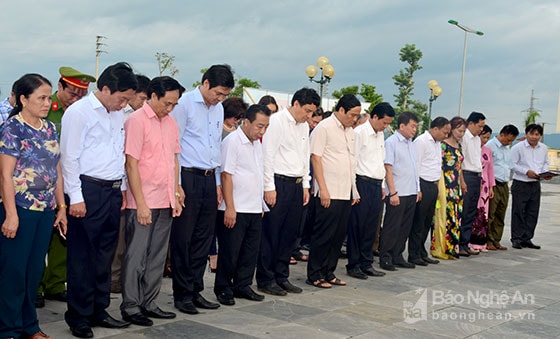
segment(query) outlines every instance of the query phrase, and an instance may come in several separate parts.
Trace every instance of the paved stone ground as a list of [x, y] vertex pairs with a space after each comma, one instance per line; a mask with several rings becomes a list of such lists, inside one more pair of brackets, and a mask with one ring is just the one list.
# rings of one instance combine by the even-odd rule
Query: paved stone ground
[[[236, 305], [202, 313], [194, 316], [178, 313], [177, 318], [169, 321], [154, 320], [154, 326], [147, 328], [132, 326], [124, 330], [94, 328], [95, 338], [332, 338], [389, 338], [396, 337], [419, 338], [451, 337], [476, 338], [545, 338], [560, 337], [560, 268], [558, 264], [560, 253], [560, 185], [548, 183], [543, 185], [541, 214], [534, 242], [543, 246], [541, 250], [526, 249], [518, 250], [512, 249], [509, 242], [509, 210], [503, 244], [510, 247], [507, 251], [496, 251], [410, 270], [402, 269], [396, 272], [388, 272], [386, 276], [362, 281], [347, 276], [344, 269], [345, 261], [341, 259], [337, 275], [348, 282], [348, 286], [322, 290], [305, 284], [305, 262], [291, 266], [291, 281], [305, 290], [302, 294], [283, 297], [266, 296], [264, 302], [253, 302], [236, 298]], [[39, 319], [43, 330], [56, 338], [72, 338], [70, 332], [62, 318], [67, 305], [57, 302], [47, 301], [46, 307], [39, 310]], [[165, 310], [173, 310], [170, 279], [164, 279], [158, 304]], [[115, 317], [119, 317], [120, 295], [113, 294], [109, 312]], [[204, 293], [207, 298], [216, 301], [212, 292], [213, 274], [206, 273], [205, 282], [208, 287]]]

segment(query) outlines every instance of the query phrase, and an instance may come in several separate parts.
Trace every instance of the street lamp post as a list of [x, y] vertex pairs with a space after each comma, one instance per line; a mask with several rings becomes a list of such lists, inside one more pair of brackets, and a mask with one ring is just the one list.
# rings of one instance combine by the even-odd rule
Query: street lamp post
[[463, 91], [463, 87], [465, 71], [466, 62], [467, 40], [467, 33], [472, 33], [481, 36], [485, 34], [481, 31], [476, 30], [469, 27], [461, 24], [455, 20], [448, 20], [449, 24], [456, 26], [465, 32], [464, 43], [463, 58], [461, 78], [460, 93], [460, 97], [459, 110], [458, 115], [461, 116], [462, 111]]
[[432, 104], [442, 93], [442, 89], [439, 85], [436, 80], [430, 80], [427, 85], [430, 90], [429, 107], [429, 120], [431, 123]]
[[320, 85], [320, 92], [321, 104], [322, 106], [323, 90], [323, 86], [331, 81], [334, 76], [335, 72], [334, 66], [330, 65], [328, 58], [324, 56], [322, 56], [317, 59], [317, 65], [321, 71], [321, 76], [319, 80], [314, 79], [318, 72], [317, 68], [313, 65], [306, 66], [305, 72], [308, 77], [310, 82], [314, 82]]

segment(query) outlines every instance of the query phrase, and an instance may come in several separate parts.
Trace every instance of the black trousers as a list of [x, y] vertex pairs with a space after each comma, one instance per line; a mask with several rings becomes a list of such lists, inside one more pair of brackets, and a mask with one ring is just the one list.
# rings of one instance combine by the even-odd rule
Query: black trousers
[[372, 267], [373, 259], [373, 246], [376, 236], [378, 219], [383, 207], [381, 181], [377, 182], [373, 182], [358, 176], [356, 179], [357, 188], [360, 195], [360, 203], [354, 205], [351, 209], [351, 213], [347, 233], [347, 251], [348, 263], [345, 267], [349, 270], [358, 267], [362, 269], [367, 269]]
[[391, 206], [388, 196], [386, 199], [386, 210], [380, 240], [380, 264], [390, 264], [403, 263], [404, 259], [402, 255], [404, 251], [407, 239], [409, 235], [413, 220], [417, 195], [412, 195], [408, 196], [399, 196], [400, 202], [399, 206]]
[[274, 282], [283, 282], [287, 280], [289, 276], [289, 263], [292, 252], [295, 248], [301, 221], [303, 210], [303, 189], [302, 184], [275, 177], [275, 185], [277, 194], [276, 205], [270, 209], [270, 212], [266, 213], [263, 219], [263, 223], [260, 250], [257, 265], [256, 278], [258, 286], [264, 286]]
[[463, 207], [462, 222], [460, 228], [459, 250], [468, 250], [468, 245], [470, 241], [472, 230], [472, 225], [476, 217], [478, 201], [480, 196], [480, 191], [481, 177], [471, 172], [464, 171], [463, 174], [464, 179], [467, 186], [467, 193], [463, 194]]
[[179, 218], [174, 218], [171, 233], [171, 259], [173, 275], [172, 282], [173, 294], [175, 301], [190, 301], [204, 289], [203, 278], [209, 251], [214, 232], [217, 209], [217, 202], [216, 181], [214, 175], [207, 176], [200, 174], [181, 170], [181, 184], [186, 196], [185, 201], [185, 206]]
[[525, 182], [514, 179], [511, 187], [512, 201], [511, 234], [511, 242], [514, 243], [529, 241], [533, 238], [538, 220], [540, 205], [541, 187], [540, 182]]
[[330, 281], [336, 277], [334, 273], [337, 266], [339, 254], [345, 236], [351, 210], [351, 200], [332, 200], [328, 209], [321, 206], [319, 197], [315, 201], [316, 216], [310, 244], [309, 259], [307, 267], [307, 276], [310, 281], [316, 281], [322, 279]]
[[[230, 295], [235, 291], [252, 284], [253, 276], [255, 271], [259, 248], [262, 229], [262, 217], [261, 213], [237, 213], [236, 223], [233, 228], [228, 228], [222, 223], [217, 229], [218, 242], [220, 254], [218, 257], [218, 261], [214, 287], [214, 292], [217, 294], [224, 292]], [[224, 211], [218, 211], [217, 219], [224, 221]]]
[[420, 186], [422, 194], [422, 199], [416, 205], [412, 227], [410, 231], [408, 242], [408, 257], [409, 261], [429, 257], [425, 247], [425, 243], [432, 226], [438, 192], [437, 182], [431, 182], [420, 179]]
[[120, 209], [122, 202], [122, 194], [119, 188], [105, 187], [98, 184], [82, 180], [82, 191], [86, 206], [87, 212], [84, 218], [68, 217], [67, 246], [68, 253], [67, 262], [67, 283], [68, 309], [65, 315], [65, 320], [70, 327], [74, 327], [80, 324], [88, 324], [105, 319], [108, 315], [106, 309], [110, 304], [110, 294], [111, 264], [116, 247], [119, 233]]

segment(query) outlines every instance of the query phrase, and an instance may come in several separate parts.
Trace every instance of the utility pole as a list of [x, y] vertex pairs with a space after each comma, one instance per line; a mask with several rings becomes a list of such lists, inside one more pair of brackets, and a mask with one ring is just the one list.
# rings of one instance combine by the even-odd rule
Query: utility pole
[[108, 53], [100, 48], [105, 45], [106, 47], [106, 44], [101, 42], [103, 38], [104, 39], [108, 39], [104, 36], [97, 35], [96, 38], [96, 52], [95, 71], [95, 76], [96, 80], [98, 78], [99, 60], [99, 55], [102, 53]]

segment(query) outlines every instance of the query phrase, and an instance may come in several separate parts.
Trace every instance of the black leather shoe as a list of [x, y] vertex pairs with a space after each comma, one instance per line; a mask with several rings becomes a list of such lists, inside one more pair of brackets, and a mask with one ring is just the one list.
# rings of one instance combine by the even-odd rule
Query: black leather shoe
[[107, 316], [106, 318], [100, 321], [95, 322], [95, 326], [103, 327], [107, 328], [116, 329], [120, 329], [128, 327], [132, 324], [131, 323], [127, 321], [121, 321], [114, 318], [110, 316]]
[[161, 310], [158, 306], [153, 310], [147, 310], [143, 309], [142, 312], [144, 315], [150, 318], [165, 319], [172, 319], [176, 317], [176, 313]]
[[223, 292], [216, 294], [217, 299], [220, 304], [228, 306], [232, 306], [235, 305], [235, 301], [233, 297], [230, 294]]
[[380, 267], [385, 270], [390, 271], [397, 271], [396, 267], [393, 264], [389, 263], [380, 263]]
[[521, 245], [522, 247], [534, 249], [541, 249], [541, 246], [535, 244], [530, 240], [528, 241], [522, 242]]
[[428, 257], [423, 257], [422, 260], [427, 263], [430, 264], [439, 264], [440, 261], [436, 259], [432, 259]]
[[409, 260], [408, 262], [413, 264], [415, 265], [424, 266], [428, 266], [428, 263], [423, 260], [424, 259], [419, 258], [417, 259]]
[[368, 277], [360, 268], [356, 267], [357, 268], [349, 269], [347, 270], [347, 274], [352, 277], [359, 279], [364, 280], [368, 279]]
[[64, 291], [62, 292], [61, 292], [53, 294], [45, 294], [45, 299], [49, 300], [53, 300], [63, 302], [67, 302], [67, 293], [68, 292]]
[[184, 313], [191, 314], [198, 314], [199, 312], [191, 301], [182, 302], [178, 301], [175, 301], [174, 304], [175, 308]]
[[369, 276], [379, 277], [387, 275], [386, 274], [386, 273], [375, 270], [373, 267], [369, 267], [369, 268], [360, 270], [362, 271], [362, 272]]
[[94, 335], [92, 331], [91, 327], [86, 324], [81, 324], [70, 328], [72, 335], [79, 338], [92, 338]]
[[512, 242], [512, 247], [516, 249], [522, 249], [521, 243], [519, 242]]
[[45, 307], [45, 299], [42, 293], [37, 293], [36, 297], [35, 306], [37, 308], [41, 308]]
[[220, 307], [220, 304], [211, 302], [207, 300], [203, 297], [203, 296], [199, 295], [197, 297], [193, 298], [192, 302], [196, 307], [204, 309], [216, 309]]
[[287, 295], [287, 292], [275, 283], [270, 283], [270, 284], [259, 287], [258, 288], [259, 291], [272, 295], [283, 296]]
[[396, 266], [402, 268], [413, 269], [415, 268], [415, 264], [411, 263], [409, 263], [402, 261], [404, 262], [400, 262], [393, 264]]
[[234, 296], [238, 298], [242, 298], [253, 301], [263, 301], [265, 297], [264, 295], [259, 294], [254, 291], [251, 287], [248, 286], [235, 291], [234, 292]]
[[123, 320], [139, 326], [151, 326], [153, 325], [153, 321], [146, 316], [140, 312], [130, 315], [124, 313], [122, 314]]
[[286, 281], [280, 282], [277, 283], [279, 287], [280, 287], [284, 290], [289, 293], [302, 293], [303, 290], [301, 288], [294, 285], [287, 280]]

